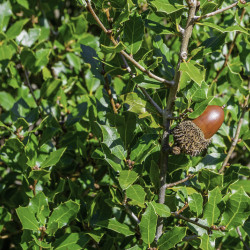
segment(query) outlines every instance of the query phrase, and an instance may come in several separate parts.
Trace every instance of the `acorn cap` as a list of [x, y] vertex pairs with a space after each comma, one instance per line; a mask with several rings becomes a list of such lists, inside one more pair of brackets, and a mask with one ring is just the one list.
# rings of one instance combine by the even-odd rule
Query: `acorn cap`
[[211, 141], [211, 139], [206, 139], [203, 132], [193, 121], [189, 120], [182, 122], [174, 128], [173, 132], [174, 140], [175, 138], [175, 143], [180, 147], [181, 151], [182, 152], [188, 154], [192, 156], [196, 156], [197, 155], [207, 148]]

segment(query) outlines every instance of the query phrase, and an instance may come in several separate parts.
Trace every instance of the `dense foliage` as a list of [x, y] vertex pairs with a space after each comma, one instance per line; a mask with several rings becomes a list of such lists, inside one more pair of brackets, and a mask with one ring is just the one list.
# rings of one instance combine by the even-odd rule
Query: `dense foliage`
[[[110, 34], [105, 34], [86, 7], [86, 2], [54, 0], [0, 0], [0, 205], [0, 248], [31, 249], [145, 249], [149, 247], [189, 249], [243, 249], [245, 243], [249, 245], [250, 230], [249, 209], [249, 146], [250, 136], [248, 124], [249, 113], [244, 104], [248, 94], [248, 81], [250, 74], [250, 46], [248, 29], [250, 6], [242, 3], [219, 14], [196, 21], [188, 47], [187, 59], [180, 64], [181, 77], [173, 114], [177, 117], [185, 111], [190, 119], [198, 117], [208, 105], [224, 105], [225, 120], [206, 152], [194, 157], [183, 154], [169, 155], [166, 182], [170, 184], [191, 176], [186, 182], [166, 188], [165, 204], [158, 203], [160, 183], [161, 140], [163, 132], [162, 117], [145, 95], [145, 90], [161, 109], [165, 108], [171, 87], [145, 74], [128, 61], [132, 74], [128, 72], [120, 52], [124, 51], [147, 70], [168, 81], [174, 80], [182, 42], [182, 31], [186, 26], [189, 8], [186, 1], [162, 0], [91, 0], [92, 7]], [[232, 4], [232, 0], [200, 0], [196, 15], [201, 16]], [[241, 121], [239, 140], [223, 173], [219, 173]], [[158, 242], [154, 241], [158, 218], [163, 218], [163, 233]], [[110, 36], [118, 40], [116, 47], [110, 40]], [[179, 122], [175, 120], [171, 124], [172, 129]], [[170, 134], [170, 147], [174, 139]]]

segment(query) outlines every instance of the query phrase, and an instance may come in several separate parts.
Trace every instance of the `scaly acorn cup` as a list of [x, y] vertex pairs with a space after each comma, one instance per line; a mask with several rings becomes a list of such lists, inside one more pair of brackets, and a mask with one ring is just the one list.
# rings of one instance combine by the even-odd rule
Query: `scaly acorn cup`
[[174, 138], [175, 142], [175, 146], [173, 148], [173, 154], [185, 153], [190, 155], [195, 156], [199, 154], [208, 147], [211, 141], [211, 137], [216, 133], [221, 126], [224, 120], [224, 113], [223, 108], [219, 106], [212, 105], [207, 107], [203, 113], [197, 118], [193, 120], [184, 121], [179, 124], [174, 128], [173, 133]]

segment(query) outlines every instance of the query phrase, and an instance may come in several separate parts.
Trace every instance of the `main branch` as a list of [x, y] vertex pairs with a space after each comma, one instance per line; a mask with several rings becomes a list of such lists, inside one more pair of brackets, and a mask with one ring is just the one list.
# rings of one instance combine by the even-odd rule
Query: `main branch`
[[[197, 0], [188, 0], [189, 10], [187, 23], [183, 34], [181, 48], [180, 52], [179, 59], [175, 73], [174, 82], [175, 82], [173, 86], [170, 90], [165, 110], [163, 112], [163, 122], [164, 130], [162, 138], [161, 153], [160, 179], [159, 203], [164, 204], [165, 200], [166, 182], [166, 178], [168, 162], [169, 150], [169, 144], [170, 124], [170, 120], [168, 118], [173, 116], [173, 111], [174, 103], [179, 85], [181, 76], [180, 66], [181, 62], [187, 59], [188, 51], [188, 46], [189, 40], [192, 34], [193, 26], [193, 19], [195, 15]], [[159, 218], [155, 240], [158, 240], [162, 234], [163, 224], [163, 218]]]
[[[119, 52], [121, 53], [121, 54], [141, 71], [149, 76], [149, 77], [154, 79], [169, 86], [175, 85], [173, 80], [171, 81], [165, 79], [154, 74], [148, 70], [146, 69], [135, 60], [123, 50]], [[119, 44], [118, 43], [113, 36], [111, 30], [107, 30], [99, 18], [94, 11], [89, 1], [90, 0], [85, 0], [87, 5], [88, 10], [89, 10], [93, 17], [106, 35], [107, 35], [115, 46]]]

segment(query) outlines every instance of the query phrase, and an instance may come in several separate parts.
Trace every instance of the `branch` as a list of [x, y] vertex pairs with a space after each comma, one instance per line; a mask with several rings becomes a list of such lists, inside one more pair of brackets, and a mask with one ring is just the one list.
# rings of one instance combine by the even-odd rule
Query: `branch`
[[[168, 162], [168, 158], [169, 152], [168, 153], [169, 146], [170, 124], [169, 117], [173, 117], [173, 109], [174, 103], [179, 85], [181, 76], [180, 67], [181, 62], [187, 59], [187, 51], [189, 40], [191, 36], [193, 28], [193, 23], [194, 25], [193, 19], [195, 15], [197, 0], [188, 0], [189, 8], [188, 18], [187, 22], [182, 39], [181, 48], [180, 52], [179, 59], [175, 73], [174, 82], [175, 82], [170, 91], [168, 96], [166, 109], [163, 112], [163, 124], [164, 130], [161, 145], [161, 153], [160, 174], [160, 178], [159, 201], [160, 204], [164, 204], [165, 200], [166, 184], [166, 178]], [[155, 240], [158, 240], [162, 234], [163, 224], [163, 218], [159, 218]]]
[[[222, 167], [219, 171], [219, 173], [222, 173], [227, 165], [228, 162], [237, 144], [239, 137], [241, 128], [243, 123], [244, 117], [245, 114], [248, 109], [248, 107], [249, 93], [248, 95], [245, 99], [245, 101], [243, 105], [243, 109], [240, 120], [239, 121], [236, 131], [235, 136], [232, 142], [231, 146], [225, 159], [222, 165]], [[250, 80], [249, 82], [248, 89], [250, 89]]]
[[[174, 81], [170, 81], [160, 77], [154, 74], [148, 70], [146, 69], [136, 61], [129, 55], [124, 51], [123, 50], [119, 52], [128, 60], [133, 64], [141, 71], [149, 76], [149, 77], [154, 79], [167, 85], [167, 86], [171, 86], [174, 85]], [[107, 30], [98, 17], [94, 11], [89, 1], [90, 0], [85, 0], [87, 5], [87, 7], [90, 12], [98, 24], [104, 32], [110, 39], [115, 46], [118, 44], [118, 43], [112, 35], [112, 31], [111, 30]]]
[[137, 216], [133, 213], [127, 204], [125, 204], [124, 207], [127, 213], [131, 216], [134, 221], [138, 224], [140, 223], [140, 221]]
[[236, 229], [240, 239], [244, 245], [247, 250], [250, 250], [249, 246], [248, 246], [244, 240], [240, 231], [239, 227], [236, 228]]
[[179, 181], [173, 183], [167, 184], [165, 184], [165, 187], [168, 188], [179, 185], [180, 184], [185, 182], [190, 179], [194, 178], [196, 176], [193, 174], [189, 174], [187, 177]]
[[[181, 219], [193, 224], [194, 224], [208, 231], [208, 234], [210, 234], [213, 229], [214, 228], [212, 228], [208, 226], [206, 226], [197, 222], [186, 217], [182, 215], [177, 213], [178, 212], [173, 212], [170, 214], [178, 219]], [[215, 229], [213, 230], [217, 230], [219, 229]]]
[[[232, 42], [229, 49], [228, 53], [225, 58], [225, 61], [223, 65], [219, 71], [218, 71], [214, 80], [213, 81], [213, 82], [217, 82], [217, 81], [219, 77], [219, 76], [227, 65], [229, 58], [232, 52], [235, 45], [236, 40], [238, 36], [241, 33], [237, 31], [233, 41]], [[245, 8], [243, 8], [242, 13], [240, 19], [241, 22], [243, 18], [245, 13]]]
[[183, 211], [189, 207], [189, 204], [186, 202], [185, 204], [181, 209], [176, 212], [178, 214], [182, 213]]
[[234, 7], [238, 4], [238, 1], [226, 7], [215, 11], [207, 14], [203, 16], [194, 16], [194, 21], [198, 21], [202, 19], [208, 18], [217, 14], [219, 14], [225, 11]]
[[28, 87], [30, 90], [32, 96], [37, 106], [40, 113], [42, 113], [42, 111], [40, 105], [39, 105], [37, 100], [35, 96], [32, 88], [30, 82], [29, 78], [29, 74], [27, 70], [25, 68], [24, 71], [25, 75], [27, 86], [28, 84]]
[[[137, 87], [139, 87], [145, 96], [152, 105], [157, 111], [158, 113], [162, 115], [163, 111], [162, 110], [157, 104], [150, 96], [144, 88], [137, 85]], [[129, 73], [132, 78], [136, 77], [135, 76], [132, 71], [126, 60], [126, 59], [123, 54], [120, 54], [123, 61], [125, 65], [126, 69]]]
[[111, 90], [109, 85], [109, 81], [107, 75], [105, 74], [104, 67], [104, 63], [102, 64], [104, 76], [105, 82], [105, 88], [108, 94], [112, 108], [114, 113], [117, 114], [118, 114], [118, 112], [113, 98]]
[[132, 218], [133, 220], [134, 218], [134, 220], [138, 225], [140, 222], [140, 221], [136, 215], [134, 214], [126, 203], [127, 203], [127, 196], [125, 192], [124, 197], [122, 204], [124, 207], [126, 211]]

